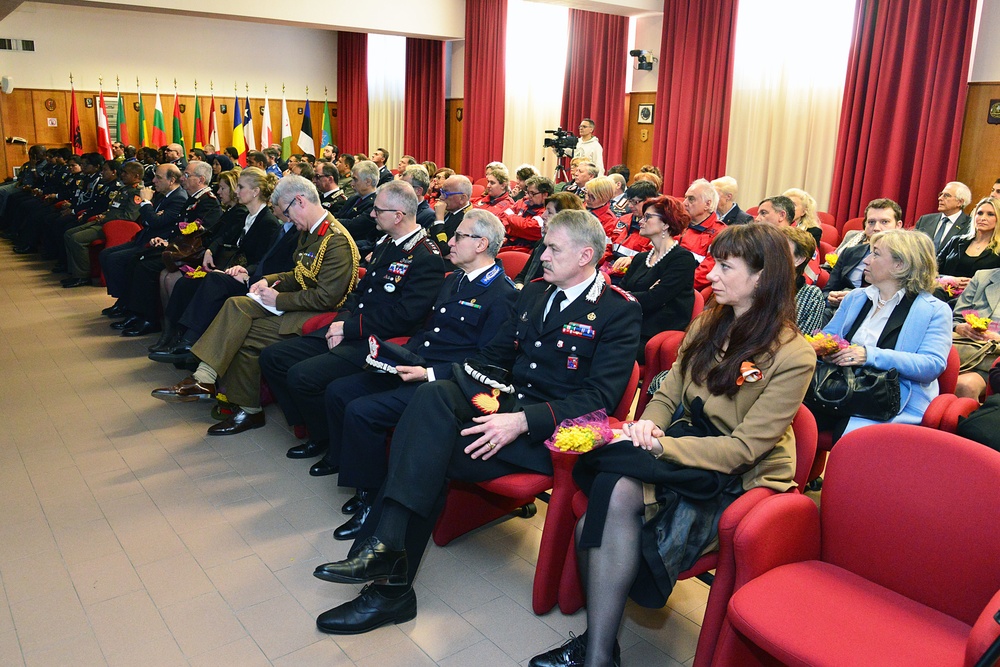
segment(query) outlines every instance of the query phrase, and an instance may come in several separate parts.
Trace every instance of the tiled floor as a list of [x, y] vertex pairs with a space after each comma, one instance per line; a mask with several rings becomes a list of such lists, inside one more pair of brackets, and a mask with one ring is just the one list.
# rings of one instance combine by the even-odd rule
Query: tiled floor
[[[329, 478], [310, 478], [305, 462], [288, 460], [283, 453], [296, 442], [273, 406], [265, 428], [230, 438], [206, 438], [205, 429], [212, 423], [206, 404], [166, 404], [149, 397], [150, 389], [177, 381], [180, 371], [144, 358], [149, 339], [121, 339], [98, 312], [112, 301], [98, 288], [61, 289], [49, 263], [14, 255], [6, 242], [0, 244], [0, 584], [0, 665], [251, 666], [355, 665], [369, 667], [437, 665], [486, 667], [527, 664], [531, 656], [584, 629], [584, 614], [535, 616], [530, 610], [531, 582], [545, 507], [532, 520], [513, 520], [470, 534], [445, 548], [429, 547], [417, 584], [419, 612], [415, 621], [352, 637], [330, 637], [315, 630], [315, 615], [356, 595], [357, 587], [324, 583], [310, 576], [315, 565], [344, 557], [349, 545], [332, 540], [331, 530], [345, 520], [338, 508], [348, 496]], [[699, 581], [680, 582], [668, 608], [654, 612], [630, 607], [621, 638], [624, 664], [676, 666], [691, 664], [708, 591]]]

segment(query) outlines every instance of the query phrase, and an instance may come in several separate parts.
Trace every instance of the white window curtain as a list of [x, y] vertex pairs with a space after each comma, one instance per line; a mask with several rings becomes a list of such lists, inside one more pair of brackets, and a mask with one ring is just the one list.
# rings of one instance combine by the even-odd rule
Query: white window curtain
[[405, 90], [405, 37], [373, 34], [369, 34], [368, 39], [369, 153], [379, 147], [387, 148], [390, 157], [386, 167], [393, 170], [403, 154], [404, 136]]
[[826, 210], [829, 202], [840, 113], [851, 39], [855, 0], [740, 0], [736, 34], [734, 77], [726, 173], [739, 181], [739, 202], [744, 209], [754, 206], [764, 197], [777, 195], [792, 187], [804, 189], [816, 198], [819, 210]]
[[[544, 175], [552, 177], [556, 164], [552, 149], [543, 149], [544, 130], [556, 128], [560, 122], [568, 42], [568, 7], [517, 0], [508, 0], [508, 15], [506, 51], [505, 110], [503, 160], [514, 178], [514, 169], [523, 164], [533, 164]], [[482, 175], [469, 175], [475, 179]]]

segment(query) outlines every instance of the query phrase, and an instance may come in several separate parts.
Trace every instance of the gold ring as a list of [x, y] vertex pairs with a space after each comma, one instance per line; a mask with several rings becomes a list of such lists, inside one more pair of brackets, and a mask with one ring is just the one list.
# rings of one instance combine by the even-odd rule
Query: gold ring
[[488, 443], [488, 449], [492, 451], [494, 448], [495, 450], [496, 444], [492, 441]]

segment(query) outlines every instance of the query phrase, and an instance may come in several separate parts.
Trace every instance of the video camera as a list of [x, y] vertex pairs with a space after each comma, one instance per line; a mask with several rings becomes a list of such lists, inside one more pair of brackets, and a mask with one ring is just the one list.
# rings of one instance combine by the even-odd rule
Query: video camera
[[550, 134], [555, 136], [544, 138], [543, 148], [552, 148], [558, 157], [562, 157], [572, 151], [577, 145], [579, 139], [571, 132], [558, 127], [556, 130], [545, 130], [545, 134]]

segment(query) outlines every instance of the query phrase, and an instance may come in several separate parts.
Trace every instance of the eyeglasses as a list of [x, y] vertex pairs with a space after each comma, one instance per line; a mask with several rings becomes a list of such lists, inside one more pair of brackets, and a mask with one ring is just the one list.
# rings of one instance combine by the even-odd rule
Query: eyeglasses
[[475, 239], [480, 239], [484, 237], [480, 236], [481, 235], [467, 234], [456, 230], [454, 233], [454, 237], [459, 241], [466, 238]]
[[284, 208], [283, 213], [283, 217], [287, 219], [289, 218], [289, 213], [291, 206], [297, 202], [297, 196], [292, 198], [288, 205]]
[[941, 192], [938, 194], [938, 198], [955, 198], [955, 195], [952, 194], [947, 192]]
[[392, 212], [394, 213], [399, 212], [403, 212], [395, 209], [383, 209], [379, 207], [373, 205], [373, 210], [376, 215], [387, 212]]
[[448, 191], [441, 189], [438, 191], [442, 198], [446, 198], [454, 195], [465, 194], [460, 191]]
[[525, 194], [526, 196], [533, 197], [538, 195], [542, 193], [539, 191], [534, 191], [534, 192], [525, 190]]
[[663, 219], [665, 218], [661, 215], [656, 213], [646, 213], [642, 216], [644, 220], [649, 220], [652, 218], [656, 218]]

